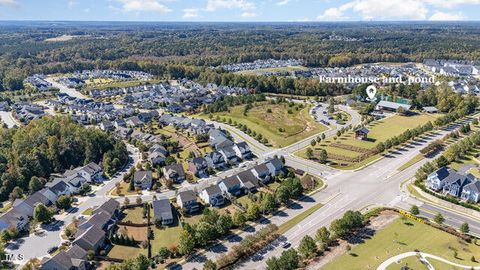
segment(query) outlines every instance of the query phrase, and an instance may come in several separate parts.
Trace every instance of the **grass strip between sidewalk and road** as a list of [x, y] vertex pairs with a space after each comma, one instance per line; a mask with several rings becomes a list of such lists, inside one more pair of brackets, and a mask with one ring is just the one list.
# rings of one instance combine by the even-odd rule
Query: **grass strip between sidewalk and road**
[[398, 171], [403, 171], [408, 168], [420, 161], [424, 159], [424, 155], [422, 154], [418, 154], [400, 167], [399, 166]]
[[283, 234], [305, 219], [322, 207], [323, 207], [323, 203], [319, 203], [315, 205], [296, 216], [292, 218], [286, 222], [280, 225], [279, 228], [278, 232], [279, 234]]

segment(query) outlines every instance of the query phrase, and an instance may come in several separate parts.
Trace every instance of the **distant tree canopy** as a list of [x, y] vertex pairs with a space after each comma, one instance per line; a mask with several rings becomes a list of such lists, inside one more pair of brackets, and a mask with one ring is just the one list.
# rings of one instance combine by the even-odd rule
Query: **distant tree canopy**
[[[102, 162], [105, 153], [119, 159], [122, 164], [128, 159], [128, 154], [124, 143], [115, 139], [106, 133], [97, 129], [85, 128], [66, 117], [46, 117], [31, 122], [27, 125], [16, 129], [0, 129], [0, 201], [6, 200], [14, 188], [18, 186], [25, 191], [30, 191], [31, 188], [38, 189], [38, 183], [32, 183], [41, 178], [48, 179], [52, 173], [61, 173], [68, 169], [84, 165], [90, 162]], [[34, 180], [30, 184], [32, 177]]]
[[[295, 58], [304, 60], [307, 67], [343, 67], [363, 63], [421, 61], [426, 58], [439, 58], [475, 60], [480, 59], [480, 31], [477, 23], [378, 23], [362, 24], [337, 23], [331, 24], [306, 23], [260, 24], [249, 23], [245, 24], [228, 23], [224, 24], [178, 24], [160, 23], [155, 26], [123, 23], [111, 24], [85, 23], [81, 25], [70, 23], [52, 26], [31, 24], [27, 27], [15, 25], [2, 25], [0, 33], [0, 91], [21, 89], [23, 78], [34, 73], [63, 73], [86, 69], [115, 69], [142, 70], [164, 78], [192, 78], [214, 79], [218, 82], [240, 85], [248, 77], [220, 72], [208, 71], [208, 67], [231, 63], [250, 62], [259, 59], [280, 59]], [[291, 91], [304, 84], [306, 94], [313, 91], [315, 86], [308, 80], [293, 83], [288, 79], [261, 79], [256, 82], [255, 78], [245, 84], [266, 92], [279, 91], [286, 92], [278, 89], [286, 88]], [[49, 42], [44, 39], [60, 36], [66, 34], [81, 36], [75, 40], [58, 42]], [[333, 35], [353, 39], [353, 41], [341, 41], [328, 39]], [[336, 91], [326, 86], [322, 86], [323, 92]], [[457, 38], [460, 30], [463, 38]]]

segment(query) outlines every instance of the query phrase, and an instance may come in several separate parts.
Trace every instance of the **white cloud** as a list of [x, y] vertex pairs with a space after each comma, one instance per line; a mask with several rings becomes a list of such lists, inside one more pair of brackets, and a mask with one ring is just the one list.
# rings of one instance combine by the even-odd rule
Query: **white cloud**
[[247, 12], [243, 12], [241, 15], [241, 17], [245, 18], [249, 18], [256, 17], [257, 15], [256, 13], [252, 12], [245, 11]]
[[428, 10], [422, 2], [423, 1], [415, 0], [354, 0], [343, 5], [337, 8], [330, 8], [324, 11], [324, 13], [318, 16], [318, 19], [323, 20], [337, 20], [346, 19], [345, 13], [348, 11], [359, 14], [363, 20], [402, 20], [406, 19], [411, 20], [423, 20], [427, 18]]
[[18, 4], [17, 0], [0, 0], [0, 6], [5, 6], [14, 7], [18, 6]]
[[325, 10], [323, 14], [320, 15], [316, 18], [319, 20], [329, 21], [344, 20], [348, 18], [346, 16], [345, 18], [343, 11], [342, 11], [338, 8], [330, 8], [326, 10]]
[[167, 13], [173, 11], [158, 0], [116, 0], [122, 4], [122, 10], [125, 12], [148, 12]]
[[195, 8], [190, 8], [188, 9], [183, 9], [183, 18], [195, 18], [199, 17], [199, 10]]
[[239, 9], [245, 11], [250, 10], [254, 10], [256, 7], [254, 3], [246, 0], [208, 0], [207, 5], [205, 9], [208, 11], [215, 11], [221, 9]]
[[284, 5], [285, 5], [289, 3], [291, 0], [283, 0], [278, 2], [277, 1], [277, 5], [281, 5], [279, 6]]
[[436, 11], [429, 19], [429, 20], [436, 21], [458, 21], [466, 19], [466, 18], [463, 14], [459, 13], [447, 13], [439, 11]]
[[456, 7], [462, 5], [478, 5], [480, 4], [480, 0], [422, 0], [426, 3], [439, 8], [446, 8], [448, 9]]
[[69, 3], [67, 4], [69, 9], [72, 9], [77, 3], [78, 2], [72, 0], [67, 2]]

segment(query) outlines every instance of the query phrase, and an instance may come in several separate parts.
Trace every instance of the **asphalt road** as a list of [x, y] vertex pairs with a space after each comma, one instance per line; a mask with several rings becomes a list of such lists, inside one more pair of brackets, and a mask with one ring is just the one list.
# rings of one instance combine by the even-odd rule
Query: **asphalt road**
[[118, 175], [109, 180], [104, 182], [101, 186], [93, 187], [95, 189], [92, 195], [85, 197], [80, 197], [77, 204], [68, 212], [54, 217], [57, 220], [54, 224], [50, 224], [43, 226], [44, 232], [38, 235], [31, 234], [27, 237], [20, 238], [16, 242], [9, 244], [6, 248], [6, 252], [14, 255], [23, 254], [25, 259], [26, 260], [15, 263], [22, 264], [33, 258], [42, 258], [48, 255], [48, 249], [54, 246], [58, 246], [61, 244], [62, 240], [60, 236], [66, 226], [75, 218], [80, 218], [82, 213], [89, 208], [101, 205], [109, 199], [107, 195], [110, 190], [114, 188], [115, 184], [123, 179], [123, 175], [128, 172], [129, 169], [137, 164], [140, 158], [139, 150], [127, 144], [127, 148], [129, 152], [130, 161], [124, 170], [118, 173]]
[[54, 80], [57, 78], [51, 77], [47, 77], [46, 80], [47, 81], [51, 83], [52, 83], [53, 87], [58, 88], [61, 93], [64, 93], [70, 96], [75, 97], [80, 99], [84, 99], [88, 98], [74, 88], [70, 88]]

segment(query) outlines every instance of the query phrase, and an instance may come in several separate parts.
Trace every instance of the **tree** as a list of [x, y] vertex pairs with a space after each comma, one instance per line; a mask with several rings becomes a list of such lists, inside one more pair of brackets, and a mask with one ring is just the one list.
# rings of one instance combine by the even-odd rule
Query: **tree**
[[319, 162], [323, 164], [327, 162], [328, 158], [328, 154], [326, 150], [325, 149], [321, 149], [319, 153], [319, 157], [318, 158]]
[[134, 182], [133, 177], [134, 176], [132, 176], [129, 182], [129, 191], [131, 191], [135, 190]]
[[221, 235], [224, 235], [229, 232], [229, 231], [233, 226], [233, 221], [231, 216], [229, 215], [221, 215], [218, 219], [215, 225], [215, 228], [217, 232]]
[[41, 203], [37, 205], [34, 210], [34, 220], [40, 223], [45, 223], [49, 222], [52, 218], [53, 216], [53, 212], [48, 209], [44, 204]]
[[30, 194], [32, 194], [37, 191], [41, 189], [42, 189], [43, 186], [41, 182], [38, 177], [34, 176], [32, 176], [29, 182], [29, 188]]
[[171, 255], [171, 254], [170, 250], [166, 247], [161, 247], [158, 253], [158, 257], [162, 262], [169, 258]]
[[307, 147], [306, 154], [306, 155], [308, 159], [312, 159], [314, 157], [313, 153], [313, 149], [309, 147], [308, 149]]
[[268, 193], [262, 197], [261, 205], [262, 211], [269, 213], [273, 212], [275, 209], [276, 205], [275, 200], [273, 194], [269, 193]]
[[441, 155], [436, 161], [438, 168], [444, 167], [448, 165], [449, 163], [448, 159], [445, 156]]
[[466, 222], [462, 224], [461, 225], [459, 229], [461, 230], [459, 231], [465, 234], [469, 232], [469, 224]]
[[330, 233], [327, 228], [323, 226], [317, 230], [315, 237], [316, 237], [316, 241], [320, 243], [324, 249], [330, 245], [331, 244]]
[[412, 205], [411, 209], [410, 207], [410, 212], [411, 214], [416, 216], [417, 215], [420, 213], [419, 210], [418, 206], [414, 205]]
[[73, 200], [71, 196], [62, 195], [57, 199], [56, 204], [59, 209], [65, 210], [70, 209], [73, 202]]
[[189, 232], [189, 230], [184, 229], [181, 234], [180, 236], [178, 249], [181, 254], [185, 255], [190, 254], [193, 250], [195, 246], [195, 239], [193, 235]]
[[242, 227], [244, 226], [246, 222], [246, 218], [245, 214], [241, 211], [235, 211], [235, 213], [233, 215], [233, 224], [238, 227]]
[[311, 145], [313, 148], [316, 144], [317, 143], [315, 139], [313, 139], [310, 144], [311, 144]]
[[317, 250], [317, 248], [315, 242], [311, 236], [306, 235], [301, 241], [298, 248], [298, 251], [302, 257], [307, 258], [311, 258], [316, 254]]
[[277, 257], [274, 256], [268, 259], [267, 259], [266, 263], [267, 267], [266, 270], [280, 270], [287, 269], [283, 267], [280, 261]]
[[300, 265], [300, 261], [299, 256], [296, 250], [292, 248], [289, 249], [285, 251], [283, 251], [280, 257], [279, 262], [280, 260], [280, 265], [284, 267], [280, 269], [290, 270], [297, 269]]
[[436, 222], [438, 224], [443, 224], [444, 220], [444, 218], [442, 214], [441, 213], [437, 213], [434, 218], [434, 222]]
[[247, 211], [247, 215], [248, 219], [253, 221], [258, 219], [260, 216], [260, 209], [258, 205], [256, 204], [250, 204], [248, 207]]
[[290, 196], [288, 188], [286, 186], [280, 185], [275, 192], [275, 198], [278, 204], [287, 204], [290, 198]]
[[203, 270], [217, 270], [217, 265], [212, 260], [208, 259], [207, 262], [206, 260], [203, 266]]
[[137, 270], [148, 270], [150, 266], [150, 261], [145, 255], [141, 254], [134, 260], [134, 269]]

